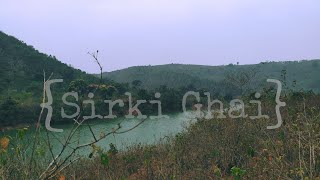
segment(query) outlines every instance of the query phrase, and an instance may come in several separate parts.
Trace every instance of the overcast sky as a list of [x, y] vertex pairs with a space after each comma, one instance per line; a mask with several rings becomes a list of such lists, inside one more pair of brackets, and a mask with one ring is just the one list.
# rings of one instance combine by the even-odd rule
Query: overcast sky
[[136, 65], [151, 65], [172, 63], [218, 65], [240, 62], [240, 64], [250, 64], [268, 60], [280, 61], [285, 60], [315, 59], [320, 57], [320, 0], [314, 0], [96, 0], [92, 1], [86, 0], [0, 0], [0, 30], [16, 37], [33, 46], [44, 53], [54, 55], [63, 62], [91, 73], [100, 71], [98, 67], [87, 54], [88, 51], [100, 50], [100, 60], [106, 72]]

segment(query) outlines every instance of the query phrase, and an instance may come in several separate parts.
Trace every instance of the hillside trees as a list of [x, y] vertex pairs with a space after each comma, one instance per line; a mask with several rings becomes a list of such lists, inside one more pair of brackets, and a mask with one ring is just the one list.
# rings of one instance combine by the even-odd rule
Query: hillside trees
[[18, 103], [10, 97], [9, 97], [0, 104], [0, 124], [7, 125], [12, 126], [10, 125], [15, 125], [16, 122], [18, 118], [17, 119], [17, 115], [19, 115], [19, 112]]

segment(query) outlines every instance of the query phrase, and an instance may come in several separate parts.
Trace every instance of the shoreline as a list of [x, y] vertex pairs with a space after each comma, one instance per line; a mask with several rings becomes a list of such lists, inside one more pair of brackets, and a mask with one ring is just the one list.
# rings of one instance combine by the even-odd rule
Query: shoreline
[[0, 132], [4, 132], [16, 129], [24, 128], [28, 128], [33, 125], [26, 123], [22, 123], [20, 124], [8, 126], [4, 126], [2, 127], [1, 125], [0, 130]]

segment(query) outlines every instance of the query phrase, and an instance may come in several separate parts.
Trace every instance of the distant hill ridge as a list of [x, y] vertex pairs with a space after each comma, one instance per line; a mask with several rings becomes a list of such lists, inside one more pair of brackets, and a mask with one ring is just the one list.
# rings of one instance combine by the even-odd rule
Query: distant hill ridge
[[240, 76], [242, 74], [250, 75], [252, 79], [254, 79], [255, 84], [263, 83], [268, 78], [273, 78], [285, 81], [288, 86], [293, 86], [297, 89], [312, 90], [316, 92], [320, 92], [320, 62], [319, 58], [314, 60], [291, 61], [281, 62], [263, 62], [259, 64], [245, 65], [236, 65], [232, 64], [221, 66], [190, 65], [180, 64], [170, 64], [151, 66], [135, 66], [120, 70], [104, 73], [104, 77], [122, 83], [130, 83], [135, 80], [138, 80], [142, 82], [142, 87], [149, 89], [153, 89], [158, 87], [161, 85], [165, 85], [173, 88], [177, 88], [188, 85], [196, 85], [205, 88], [211, 88], [211, 84], [216, 84], [226, 83], [226, 81], [230, 80], [232, 76]]

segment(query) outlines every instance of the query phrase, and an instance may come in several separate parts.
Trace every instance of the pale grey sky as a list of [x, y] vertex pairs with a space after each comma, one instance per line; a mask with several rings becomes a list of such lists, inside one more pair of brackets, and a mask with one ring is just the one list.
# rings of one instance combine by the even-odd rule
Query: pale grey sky
[[174, 63], [216, 65], [234, 63], [238, 61], [242, 64], [258, 63], [267, 60], [295, 60], [320, 58], [320, 0], [314, 0], [97, 0], [93, 1], [83, 0], [0, 0], [0, 30], [10, 35], [15, 36], [45, 53], [54, 55], [63, 62], [91, 73], [99, 70], [87, 54], [88, 51], [100, 50], [100, 58], [105, 71], [110, 71], [136, 65], [149, 65]]

